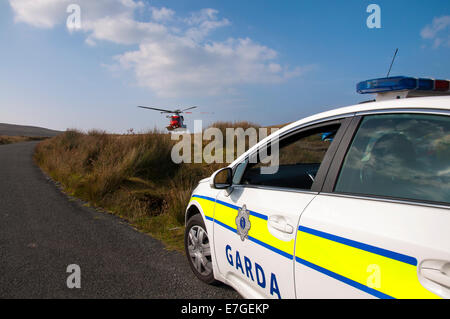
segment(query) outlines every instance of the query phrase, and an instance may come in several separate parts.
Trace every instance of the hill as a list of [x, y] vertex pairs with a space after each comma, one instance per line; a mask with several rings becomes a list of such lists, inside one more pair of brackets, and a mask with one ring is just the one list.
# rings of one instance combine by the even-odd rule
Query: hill
[[53, 137], [58, 135], [62, 133], [61, 131], [58, 131], [40, 127], [28, 126], [9, 124], [4, 123], [0, 123], [0, 136], [14, 136], [37, 137]]

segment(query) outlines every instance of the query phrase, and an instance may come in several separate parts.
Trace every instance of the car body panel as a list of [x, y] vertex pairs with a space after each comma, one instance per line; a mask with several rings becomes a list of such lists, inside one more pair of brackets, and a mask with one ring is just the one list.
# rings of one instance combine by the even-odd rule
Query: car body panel
[[[268, 220], [275, 216], [281, 216], [295, 229], [298, 223], [299, 217], [305, 208], [317, 194], [304, 192], [286, 192], [278, 190], [259, 189], [250, 187], [236, 187], [229, 197], [223, 190], [218, 196], [215, 212], [215, 219], [214, 242], [219, 271], [230, 281], [245, 282], [248, 290], [254, 290], [256, 294], [260, 294], [270, 298], [295, 298], [295, 292], [293, 284], [294, 278], [292, 268], [295, 238], [295, 231], [291, 234], [279, 233], [270, 227]], [[237, 233], [236, 218], [239, 210], [244, 204], [250, 212], [249, 218], [251, 225], [247, 239], [242, 240]], [[230, 254], [225, 250], [229, 245], [235, 253], [234, 262], [230, 262]], [[237, 250], [242, 260], [243, 268], [237, 266]], [[249, 269], [245, 266], [246, 262], [250, 264]], [[257, 274], [255, 267], [260, 268]], [[273, 208], [276, 201], [276, 209]]]
[[[336, 280], [346, 283], [350, 290], [357, 290], [381, 298], [435, 298], [439, 296], [424, 288], [420, 282], [418, 274], [418, 266], [422, 261], [438, 259], [450, 260], [450, 233], [444, 229], [450, 225], [450, 213], [447, 208], [424, 207], [411, 204], [387, 202], [320, 194], [308, 207], [302, 216], [296, 242], [296, 277], [298, 297], [311, 298], [321, 295], [321, 299], [339, 297], [332, 291]], [[375, 271], [379, 276], [380, 284], [369, 284]], [[314, 275], [301, 270], [305, 267], [314, 269], [314, 265], [319, 269]], [[320, 292], [315, 291], [319, 287], [315, 281], [319, 277], [327, 276], [327, 280], [321, 280]], [[429, 232], [430, 229], [443, 231]]]
[[[264, 268], [264, 272], [276, 274], [279, 285], [284, 290], [291, 279], [294, 290], [282, 293], [283, 298], [427, 298], [450, 297], [448, 290], [422, 275], [422, 264], [437, 261], [450, 261], [450, 213], [449, 206], [384, 198], [372, 198], [368, 196], [351, 196], [332, 193], [332, 187], [352, 136], [353, 132], [349, 131], [336, 154], [321, 191], [300, 194], [287, 190], [271, 190], [236, 186], [230, 196], [226, 190], [216, 190], [211, 188], [207, 179], [203, 180], [195, 190], [188, 209], [193, 205], [198, 206], [207, 225], [208, 234], [212, 234], [213, 264], [215, 278], [230, 285], [246, 298], [274, 298], [269, 289], [258, 287], [243, 267], [242, 271], [227, 259], [229, 246], [236, 259], [236, 251], [249, 259], [254, 268], [256, 263]], [[450, 114], [450, 97], [426, 97], [366, 103], [321, 113], [298, 121], [279, 130], [250, 149], [228, 166], [233, 168], [263, 145], [273, 139], [298, 129], [326, 121], [344, 118], [355, 118], [350, 130], [356, 130], [358, 125], [357, 117], [375, 113], [419, 113]], [[271, 214], [286, 216], [286, 211], [291, 223], [296, 224], [295, 239], [283, 243], [268, 229], [267, 220]], [[238, 211], [244, 204], [253, 214], [249, 214], [252, 228], [249, 232], [249, 240], [242, 242], [236, 231], [237, 226], [235, 220]], [[291, 262], [291, 273], [287, 270]]]

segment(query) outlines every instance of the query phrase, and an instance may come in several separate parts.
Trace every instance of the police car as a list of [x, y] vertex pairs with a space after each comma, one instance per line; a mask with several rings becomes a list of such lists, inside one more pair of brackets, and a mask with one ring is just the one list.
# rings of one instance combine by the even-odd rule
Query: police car
[[[450, 298], [450, 96], [449, 81], [406, 77], [391, 77], [360, 82], [357, 86], [358, 93], [377, 93], [376, 101], [333, 110], [300, 120], [285, 127], [263, 140], [240, 157], [228, 167], [218, 171], [209, 178], [201, 181], [194, 191], [186, 211], [185, 247], [190, 266], [198, 278], [207, 283], [223, 282], [233, 287], [245, 298]], [[268, 166], [267, 157], [271, 155], [277, 144], [279, 163], [272, 174], [262, 173]]]

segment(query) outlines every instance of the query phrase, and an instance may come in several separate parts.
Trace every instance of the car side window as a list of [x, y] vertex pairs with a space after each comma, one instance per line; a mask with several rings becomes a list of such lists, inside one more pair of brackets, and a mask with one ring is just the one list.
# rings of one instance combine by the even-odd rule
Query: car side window
[[[323, 127], [300, 133], [283, 138], [279, 142], [278, 163], [277, 167], [272, 167], [273, 163], [267, 160], [267, 156], [273, 156], [273, 154], [258, 153], [256, 164], [251, 162], [247, 166], [240, 182], [243, 185], [249, 185], [290, 188], [306, 190], [310, 190], [314, 182], [316, 175], [328, 149], [333, 141], [336, 134], [339, 128], [339, 124], [331, 126]], [[263, 168], [271, 168], [264, 172]]]
[[442, 115], [408, 114], [391, 114], [367, 116], [363, 119], [346, 156], [335, 187], [335, 192], [387, 197], [446, 203], [450, 203], [450, 117]]

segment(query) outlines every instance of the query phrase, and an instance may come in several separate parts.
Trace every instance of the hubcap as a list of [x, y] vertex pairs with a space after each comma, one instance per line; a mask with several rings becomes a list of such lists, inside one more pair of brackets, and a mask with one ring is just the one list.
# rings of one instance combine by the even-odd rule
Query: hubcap
[[206, 231], [202, 227], [198, 226], [194, 226], [189, 230], [188, 241], [188, 249], [191, 261], [197, 271], [203, 276], [207, 276], [212, 273], [211, 253], [209, 240]]

